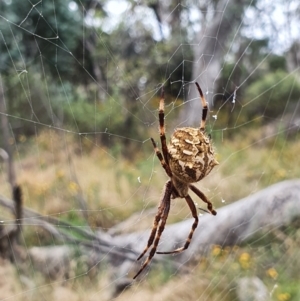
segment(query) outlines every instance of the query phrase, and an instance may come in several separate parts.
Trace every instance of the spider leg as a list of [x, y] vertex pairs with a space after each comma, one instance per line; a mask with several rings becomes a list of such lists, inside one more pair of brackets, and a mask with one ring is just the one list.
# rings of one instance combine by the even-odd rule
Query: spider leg
[[157, 156], [160, 161], [162, 166], [165, 170], [166, 172], [169, 177], [172, 177], [172, 173], [170, 168], [169, 166], [164, 159], [153, 138], [151, 138], [152, 143], [155, 150]]
[[193, 234], [198, 225], [198, 217], [197, 210], [193, 201], [189, 195], [188, 194], [185, 198], [186, 201], [194, 218], [194, 222], [191, 228], [190, 232], [186, 241], [183, 247], [178, 248], [172, 251], [164, 252], [157, 252], [157, 254], [170, 254], [179, 253], [187, 249], [189, 246], [193, 236]]
[[165, 206], [165, 198], [163, 198], [160, 203], [158, 210], [155, 216], [153, 225], [146, 247], [145, 247], [143, 252], [141, 253], [137, 259], [137, 261], [142, 258], [149, 248], [152, 245], [157, 231], [158, 225], [161, 219]]
[[165, 186], [165, 191], [164, 196], [159, 207], [159, 210], [155, 218], [154, 224], [146, 247], [142, 254], [139, 256], [137, 260], [138, 260], [145, 254], [149, 247], [153, 244], [153, 245], [150, 252], [148, 256], [142, 265], [140, 269], [137, 274], [132, 279], [136, 279], [139, 274], [143, 271], [150, 262], [154, 255], [155, 255], [156, 251], [161, 235], [164, 230], [168, 215], [169, 214], [171, 197], [172, 191], [172, 182], [168, 181]]
[[217, 212], [213, 209], [213, 205], [212, 204], [207, 198], [204, 194], [204, 193], [199, 190], [198, 188], [191, 184], [190, 183], [189, 187], [203, 202], [207, 203], [207, 207], [209, 211], [210, 211], [212, 215], [217, 215]]
[[205, 126], [206, 120], [208, 109], [207, 103], [202, 91], [198, 83], [196, 82], [194, 83], [196, 84], [202, 103], [202, 119], [200, 125], [200, 131], [204, 131], [205, 130]]
[[161, 96], [159, 106], [159, 127], [160, 137], [162, 149], [163, 156], [166, 163], [168, 166], [168, 150], [167, 146], [165, 133], [164, 118], [164, 90], [162, 86]]

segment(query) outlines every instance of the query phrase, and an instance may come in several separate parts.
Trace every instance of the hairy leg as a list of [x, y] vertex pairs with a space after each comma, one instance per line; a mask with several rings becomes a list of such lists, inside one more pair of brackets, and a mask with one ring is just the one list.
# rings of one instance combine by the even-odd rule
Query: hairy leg
[[153, 138], [151, 138], [152, 143], [155, 150], [157, 156], [160, 161], [162, 166], [165, 170], [166, 172], [169, 177], [172, 177], [172, 173], [170, 168], [168, 164], [165, 161], [162, 155], [155, 142]]
[[[161, 235], [164, 230], [165, 226], [168, 216], [170, 208], [170, 203], [172, 191], [172, 184], [170, 180], [166, 184], [165, 189], [164, 196], [161, 203], [160, 210], [162, 211], [158, 219], [155, 218], [154, 225], [149, 238], [147, 246], [143, 252], [138, 258], [139, 259], [145, 254], [148, 249], [152, 244], [153, 242], [153, 245], [149, 254], [149, 255], [144, 262], [141, 267], [137, 274], [132, 279], [136, 279], [139, 274], [143, 271], [150, 262], [154, 255], [155, 255], [157, 247], [158, 246]], [[156, 216], [157, 218], [158, 214], [158, 212]]]
[[200, 126], [200, 131], [204, 131], [205, 130], [205, 126], [206, 120], [208, 109], [207, 103], [204, 96], [202, 91], [198, 83], [196, 81], [195, 85], [196, 84], [198, 91], [199, 92], [202, 104], [202, 118]]
[[207, 207], [211, 214], [213, 215], [217, 215], [217, 212], [213, 209], [213, 205], [212, 204], [207, 198], [204, 194], [204, 193], [199, 190], [198, 188], [191, 184], [190, 183], [189, 187], [203, 202], [207, 203]]
[[187, 249], [189, 246], [193, 236], [194, 232], [198, 225], [198, 217], [197, 210], [193, 201], [189, 195], [188, 194], [185, 198], [186, 201], [194, 218], [194, 222], [191, 228], [190, 232], [186, 241], [183, 247], [178, 248], [172, 251], [164, 252], [157, 252], [157, 254], [170, 254], [179, 253]]
[[164, 90], [162, 86], [161, 96], [159, 106], [159, 128], [161, 144], [163, 156], [166, 163], [168, 166], [168, 150], [166, 140], [165, 132], [164, 117]]

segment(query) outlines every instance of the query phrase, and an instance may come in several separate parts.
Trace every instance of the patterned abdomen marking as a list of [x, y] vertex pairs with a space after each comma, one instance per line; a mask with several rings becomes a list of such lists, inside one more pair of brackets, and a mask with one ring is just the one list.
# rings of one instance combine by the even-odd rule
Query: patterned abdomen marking
[[209, 138], [205, 134], [205, 133], [195, 128], [185, 127], [176, 129], [172, 137], [168, 146], [169, 156], [169, 165], [174, 176], [184, 183], [190, 183], [197, 182], [209, 174], [213, 167], [219, 164], [214, 157], [214, 151]]

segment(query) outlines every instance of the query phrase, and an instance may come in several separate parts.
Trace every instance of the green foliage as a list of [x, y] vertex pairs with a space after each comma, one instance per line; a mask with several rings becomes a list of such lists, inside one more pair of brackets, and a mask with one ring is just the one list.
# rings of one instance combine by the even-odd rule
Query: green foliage
[[281, 70], [272, 73], [268, 73], [259, 80], [250, 85], [246, 90], [244, 99], [245, 107], [243, 113], [247, 115], [250, 119], [256, 116], [262, 116], [270, 118], [275, 118], [281, 115], [286, 108], [287, 103], [291, 109], [299, 101], [300, 89], [300, 84], [296, 77], [292, 74], [289, 74]]
[[[145, 120], [145, 111], [137, 100], [140, 94], [154, 88], [171, 74], [170, 80], [175, 82], [184, 75], [185, 80], [190, 80], [192, 68], [192, 50], [184, 29], [180, 27], [180, 23], [172, 29], [172, 36], [158, 41], [154, 39], [153, 28], [146, 26], [142, 20], [136, 20], [134, 24], [125, 20], [116, 27], [112, 26], [108, 34], [101, 26], [92, 28], [82, 19], [92, 6], [93, 16], [102, 21], [106, 16], [102, 5], [93, 6], [90, 1], [81, 1], [76, 9], [71, 8], [70, 2], [59, 0], [55, 2], [40, 2], [34, 6], [28, 1], [18, 2], [8, 1], [1, 3], [1, 15], [7, 19], [0, 18], [1, 33], [6, 44], [1, 43], [1, 70], [5, 77], [5, 93], [9, 103], [7, 112], [14, 117], [11, 121], [14, 132], [19, 135], [33, 135], [37, 126], [53, 126], [73, 129], [78, 132], [98, 132], [101, 141], [117, 152], [127, 148], [127, 152], [132, 153], [129, 145], [131, 139], [145, 140], [141, 133], [146, 124], [141, 124], [141, 120]], [[181, 87], [181, 82], [172, 85], [172, 91], [166, 87], [166, 92], [177, 97]], [[183, 45], [178, 49], [179, 39]], [[151, 5], [146, 9], [155, 9]], [[95, 102], [88, 101], [94, 99], [97, 94]], [[167, 69], [167, 74], [161, 71]], [[85, 12], [81, 11], [84, 6]], [[90, 93], [93, 89], [95, 94]]]
[[[218, 91], [224, 94], [223, 100], [227, 95], [232, 93], [236, 86], [239, 86], [246, 78], [248, 84], [256, 80], [261, 77], [264, 73], [268, 71], [264, 65], [257, 69], [255, 73], [255, 77], [249, 77], [249, 73], [253, 71], [254, 67], [259, 65], [264, 59], [268, 50], [267, 46], [268, 44], [268, 39], [263, 39], [251, 40], [242, 36], [240, 41], [238, 48], [233, 55], [230, 60], [225, 63], [222, 69], [221, 76], [218, 81]], [[277, 57], [278, 61], [280, 57]], [[222, 89], [226, 88], [225, 91]]]
[[286, 70], [286, 58], [284, 56], [272, 55], [269, 59], [269, 69], [272, 71], [282, 70]]
[[[152, 89], [167, 80], [166, 75], [170, 74], [170, 81], [176, 81], [184, 76], [186, 81], [190, 80], [192, 69], [192, 49], [186, 38], [181, 38], [182, 42], [180, 49], [178, 49], [178, 40], [174, 37], [179, 32], [173, 32], [173, 37], [168, 40], [155, 41], [153, 37], [153, 32], [147, 28], [141, 21], [137, 21], [134, 25], [123, 22], [113, 31], [109, 35], [103, 34], [99, 28], [99, 35], [101, 32], [101, 40], [98, 41], [97, 47], [94, 55], [102, 66], [102, 71], [105, 78], [113, 80], [107, 82], [111, 89], [115, 89], [115, 85], [117, 85], [119, 97], [127, 96], [124, 100], [129, 108], [132, 108], [134, 100], [138, 97], [140, 92], [143, 92], [148, 89]], [[172, 91], [168, 91], [168, 87], [166, 87], [166, 91], [177, 97], [181, 87], [181, 83], [172, 85]], [[106, 49], [110, 49], [114, 55], [114, 59], [105, 65], [107, 54]], [[115, 83], [116, 71], [116, 67], [118, 71], [117, 75], [119, 75], [119, 70], [122, 70], [122, 81]], [[170, 54], [172, 54], [172, 58], [170, 60]], [[167, 70], [166, 73], [161, 70]]]
[[118, 132], [118, 128], [123, 121], [122, 114], [120, 114], [120, 107], [114, 100], [99, 104], [91, 103], [83, 99], [77, 99], [69, 104], [65, 103], [63, 105], [64, 112], [65, 122], [70, 125], [80, 133], [92, 133], [96, 132], [105, 133], [111, 133]]
[[[299, 258], [298, 254], [299, 236], [299, 230], [290, 225], [288, 237], [285, 234], [286, 229], [277, 229], [261, 231], [257, 234], [255, 242], [250, 242], [241, 246], [227, 246], [213, 245], [206, 255], [202, 256], [197, 260], [190, 263], [190, 267], [193, 272], [193, 280], [189, 285], [189, 290], [184, 289], [176, 291], [176, 296], [173, 300], [194, 300], [198, 299], [205, 300], [237, 300], [236, 290], [237, 286], [236, 281], [242, 278], [258, 277], [272, 294], [270, 296], [270, 300], [279, 301], [294, 301], [299, 300], [300, 292], [298, 282]], [[174, 277], [174, 273], [169, 269], [164, 270], [165, 265], [161, 263], [157, 267], [153, 265], [153, 269], [148, 277], [152, 287], [155, 291], [168, 286], [173, 290], [169, 297], [174, 296], [174, 289], [177, 285], [176, 280], [180, 288], [184, 276]], [[288, 260], [294, 263], [287, 265]]]
[[[244, 114], [244, 98], [245, 90], [250, 85], [262, 79], [269, 71], [269, 60], [264, 61], [268, 52], [268, 39], [261, 39], [253, 40], [246, 37], [242, 36], [237, 48], [232, 55], [229, 60], [224, 63], [220, 77], [217, 82], [217, 90], [214, 99], [215, 108], [222, 107], [222, 114], [219, 114], [218, 119], [218, 128], [233, 128], [237, 125], [237, 121], [240, 124], [249, 121], [251, 116]], [[236, 93], [236, 99], [235, 103], [232, 102], [234, 93]], [[253, 71], [255, 68], [255, 76], [249, 76]], [[273, 59], [273, 57], [269, 55], [269, 59]], [[281, 57], [277, 56], [278, 61]], [[239, 113], [243, 110], [243, 114]], [[265, 61], [265, 64], [260, 63]], [[254, 67], [259, 65], [259, 68]], [[238, 87], [237, 91], [234, 90]]]
[[[152, 117], [141, 104], [140, 95], [154, 90], [157, 85], [169, 80], [173, 85], [165, 84], [166, 95], [171, 95], [180, 99], [182, 90], [182, 77], [186, 82], [190, 80], [194, 64], [200, 58], [193, 58], [194, 33], [192, 29], [195, 21], [187, 18], [189, 8], [182, 5], [179, 11], [176, 2], [171, 1], [169, 5], [173, 17], [169, 33], [159, 39], [155, 36], [153, 27], [148, 25], [140, 18], [135, 18], [134, 22], [130, 22], [131, 17], [136, 17], [135, 3], [128, 1], [133, 10], [126, 10], [126, 18], [116, 26], [103, 26], [106, 20], [105, 5], [108, 1], [104, 1], [95, 5], [90, 0], [69, 2], [58, 0], [54, 2], [42, 1], [33, 6], [32, 2], [3, 1], [0, 5], [1, 15], [0, 24], [3, 43], [1, 43], [0, 71], [5, 75], [5, 91], [8, 102], [8, 113], [14, 117], [10, 120], [14, 131], [18, 134], [32, 135], [36, 130], [36, 125], [56, 126], [60, 128], [70, 128], [81, 133], [97, 133], [101, 141], [117, 153], [126, 151], [130, 154], [133, 150], [129, 147], [131, 139], [144, 140], [146, 125]], [[256, 116], [261, 116], [274, 118], [283, 111], [287, 99], [292, 106], [299, 92], [299, 84], [293, 76], [285, 74], [286, 62], [284, 57], [273, 55], [265, 56], [269, 51], [267, 38], [255, 40], [242, 36], [237, 41], [233, 53], [223, 66], [214, 100], [215, 106], [225, 108], [218, 117], [218, 128], [234, 128], [237, 121], [244, 122]], [[99, 22], [98, 26], [92, 27], [84, 18], [89, 14]], [[144, 8], [156, 13], [157, 5], [153, 2], [144, 4]], [[238, 101], [233, 105], [230, 99], [238, 85]], [[255, 68], [255, 76], [249, 76]], [[27, 73], [17, 74], [25, 69]], [[240, 85], [245, 79], [247, 84]], [[93, 88], [95, 93], [89, 93]]]
[[30, 68], [27, 73], [25, 73], [18, 75], [10, 75], [2, 77], [6, 104], [6, 110], [10, 117], [10, 122], [12, 129], [17, 137], [20, 135], [31, 135], [35, 133], [37, 123], [44, 125], [54, 125], [57, 120], [53, 111], [53, 99], [51, 96], [55, 95], [57, 92], [55, 85], [47, 84], [48, 83], [41, 78], [41, 75], [33, 70], [35, 68]]
[[[93, 103], [81, 98], [80, 98], [68, 103], [64, 103], [62, 106], [64, 114], [64, 121], [67, 126], [71, 126], [72, 129], [80, 133], [96, 133], [97, 140], [103, 144], [111, 148], [111, 151], [116, 155], [121, 152], [128, 157], [132, 152], [132, 147], [136, 146], [136, 143], [132, 144], [130, 143], [131, 139], [138, 140], [142, 140], [142, 134], [137, 125], [135, 120], [132, 115], [126, 114], [127, 113], [121, 105], [113, 98], [103, 103]], [[120, 140], [127, 147], [120, 147]]]
[[75, 61], [70, 52], [74, 52], [79, 45], [82, 34], [82, 15], [79, 10], [70, 10], [69, 1], [59, 0], [54, 3], [51, 1], [43, 1], [39, 2], [33, 7], [30, 1], [3, 1], [1, 5], [1, 13], [8, 21], [1, 18], [0, 21], [1, 31], [6, 45], [1, 44], [1, 56], [0, 61], [1, 71], [7, 72], [15, 68], [19, 70], [27, 69], [27, 66], [40, 63], [41, 53], [46, 63], [42, 67], [51, 71], [53, 75], [57, 75], [57, 70], [61, 76], [67, 75]]

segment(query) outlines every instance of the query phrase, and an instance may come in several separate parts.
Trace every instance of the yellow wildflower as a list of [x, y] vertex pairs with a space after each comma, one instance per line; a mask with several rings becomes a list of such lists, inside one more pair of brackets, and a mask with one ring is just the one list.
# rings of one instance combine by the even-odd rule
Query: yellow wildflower
[[65, 175], [64, 171], [62, 169], [58, 169], [56, 172], [56, 176], [58, 180], [61, 180]]
[[19, 137], [19, 141], [23, 143], [24, 142], [26, 141], [26, 136], [24, 135], [20, 135]]
[[249, 253], [245, 252], [241, 254], [239, 258], [240, 266], [241, 264], [242, 268], [247, 269], [250, 267], [250, 260], [251, 258]]
[[217, 256], [221, 254], [222, 250], [220, 246], [218, 245], [214, 245], [213, 247], [212, 254], [213, 256]]
[[277, 295], [277, 299], [280, 301], [286, 301], [290, 300], [291, 296], [289, 293], [281, 293]]
[[273, 280], [277, 279], [278, 275], [278, 272], [273, 268], [271, 268], [267, 270], [267, 275], [273, 279], [275, 279]]
[[77, 194], [79, 189], [78, 185], [76, 184], [78, 183], [76, 183], [72, 181], [72, 182], [69, 183], [68, 187], [69, 191], [73, 194]]

